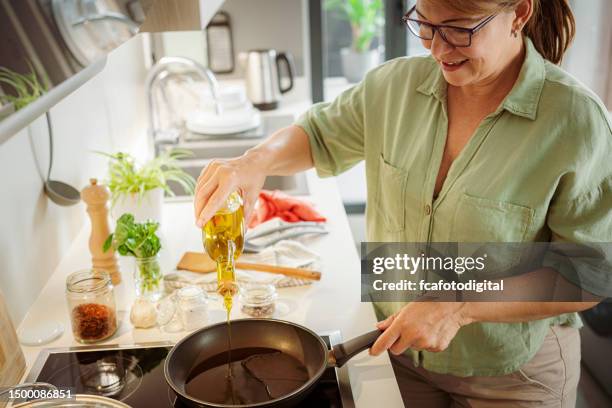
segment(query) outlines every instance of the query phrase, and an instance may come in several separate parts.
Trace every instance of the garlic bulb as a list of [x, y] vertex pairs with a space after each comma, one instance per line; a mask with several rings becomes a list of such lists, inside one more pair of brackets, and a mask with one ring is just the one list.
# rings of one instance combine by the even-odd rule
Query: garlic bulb
[[157, 314], [156, 309], [153, 303], [147, 299], [143, 298], [137, 298], [134, 303], [131, 309], [130, 316], [130, 320], [133, 326], [137, 328], [149, 328], [155, 325], [157, 318]]

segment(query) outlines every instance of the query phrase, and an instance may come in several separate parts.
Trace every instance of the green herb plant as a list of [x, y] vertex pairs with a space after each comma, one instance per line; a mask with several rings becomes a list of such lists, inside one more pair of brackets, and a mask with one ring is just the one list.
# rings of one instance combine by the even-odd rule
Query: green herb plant
[[3, 103], [12, 103], [15, 109], [18, 110], [26, 106], [41, 96], [46, 92], [47, 87], [40, 82], [32, 66], [30, 64], [30, 73], [26, 74], [21, 74], [4, 67], [0, 67], [0, 84], [4, 84], [7, 85], [13, 89], [16, 95], [0, 94], [0, 101]]
[[188, 194], [193, 194], [195, 186], [195, 180], [178, 166], [178, 160], [192, 155], [191, 151], [182, 149], [166, 150], [158, 156], [139, 167], [133, 157], [126, 153], [120, 152], [112, 154], [96, 152], [110, 158], [106, 184], [111, 192], [111, 200], [113, 207], [120, 198], [132, 194], [137, 194], [140, 201], [145, 193], [156, 188], [162, 188], [168, 195], [173, 196], [174, 194], [167, 184], [168, 181], [176, 181]]
[[355, 52], [362, 53], [367, 52], [370, 48], [371, 42], [378, 32], [379, 28], [383, 26], [384, 22], [382, 10], [383, 10], [383, 4], [382, 0], [326, 0], [324, 6], [326, 10], [339, 12], [345, 15], [348, 19], [351, 25], [352, 31], [352, 48]]
[[115, 232], [110, 234], [105, 241], [103, 247], [104, 253], [111, 249], [116, 250], [121, 256], [135, 256], [140, 278], [140, 282], [139, 293], [144, 294], [153, 290], [159, 286], [162, 276], [159, 264], [155, 257], [159, 252], [161, 248], [160, 240], [156, 233], [159, 227], [159, 223], [150, 220], [143, 223], [136, 223], [132, 214], [126, 213], [119, 218], [116, 224]]

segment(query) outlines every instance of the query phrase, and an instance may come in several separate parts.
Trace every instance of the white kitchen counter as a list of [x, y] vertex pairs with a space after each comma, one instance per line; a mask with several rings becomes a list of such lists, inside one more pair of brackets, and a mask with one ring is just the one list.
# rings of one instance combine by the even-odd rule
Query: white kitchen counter
[[[373, 329], [376, 320], [371, 304], [360, 302], [360, 264], [336, 184], [334, 179], [318, 179], [312, 169], [307, 175], [311, 195], [310, 199], [328, 219], [329, 234], [312, 241], [311, 247], [321, 255], [322, 265], [322, 280], [311, 285], [279, 289], [279, 299], [287, 306], [284, 314], [276, 317], [304, 325], [318, 332], [340, 330], [345, 340]], [[45, 321], [56, 320], [62, 322], [66, 330], [60, 338], [44, 346], [49, 348], [79, 345], [72, 336], [64, 291], [66, 276], [70, 273], [90, 266], [90, 257], [88, 247], [89, 225], [85, 225], [22, 322], [19, 328], [37, 325]], [[375, 406], [398, 407], [403, 405], [388, 356], [384, 355], [374, 358], [363, 352], [348, 363], [352, 389], [357, 408]], [[191, 201], [165, 203], [162, 230], [164, 248], [160, 254], [163, 271], [171, 270], [185, 251], [202, 251], [200, 232], [195, 226]], [[125, 345], [158, 341], [175, 341], [186, 335], [186, 332], [170, 334], [157, 329], [133, 329], [129, 321], [129, 314], [134, 292], [131, 281], [132, 259], [120, 259], [123, 283], [115, 288], [120, 324], [116, 335], [101, 344], [118, 344]], [[209, 323], [215, 323], [224, 320], [224, 312], [220, 303], [209, 302]], [[40, 351], [39, 347], [23, 347], [29, 369]], [[244, 317], [237, 306], [232, 313], [232, 318]]]

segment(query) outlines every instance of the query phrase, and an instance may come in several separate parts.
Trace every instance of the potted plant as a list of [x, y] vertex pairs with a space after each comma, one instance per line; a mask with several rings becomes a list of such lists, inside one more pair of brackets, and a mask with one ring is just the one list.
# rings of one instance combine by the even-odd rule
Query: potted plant
[[0, 67], [0, 85], [8, 86], [13, 89], [15, 95], [5, 94], [0, 91], [0, 105], [4, 111], [4, 105], [12, 105], [14, 110], [21, 109], [40, 97], [46, 92], [47, 87], [40, 82], [31, 65], [29, 74], [21, 74], [4, 67]]
[[178, 166], [177, 160], [190, 156], [192, 152], [185, 150], [176, 149], [166, 151], [139, 167], [131, 155], [121, 152], [114, 154], [100, 153], [110, 158], [106, 183], [111, 193], [111, 214], [116, 221], [123, 213], [133, 214], [136, 221], [141, 222], [149, 219], [161, 222], [164, 192], [173, 197], [174, 193], [168, 186], [168, 181], [174, 181], [181, 185], [187, 193], [192, 194], [195, 186], [195, 180]]
[[140, 223], [135, 222], [133, 214], [125, 213], [118, 219], [114, 233], [109, 234], [103, 246], [104, 253], [110, 249], [116, 250], [121, 256], [133, 256], [135, 261], [134, 272], [134, 282], [137, 296], [147, 298], [152, 301], [156, 301], [160, 299], [163, 292], [162, 283], [162, 277], [158, 256], [161, 246], [160, 238], [155, 234], [160, 224], [150, 220]]
[[383, 4], [382, 0], [327, 0], [325, 4], [325, 9], [341, 12], [347, 17], [350, 23], [352, 31], [352, 43], [350, 47], [341, 49], [342, 64], [344, 75], [349, 82], [358, 82], [364, 77], [365, 73], [380, 63], [380, 53], [378, 49], [370, 49], [373, 40], [384, 23], [382, 14], [383, 8]]

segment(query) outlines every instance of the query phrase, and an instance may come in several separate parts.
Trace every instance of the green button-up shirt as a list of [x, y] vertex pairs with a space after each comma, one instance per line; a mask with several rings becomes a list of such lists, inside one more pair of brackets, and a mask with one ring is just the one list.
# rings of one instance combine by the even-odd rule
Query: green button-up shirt
[[[434, 186], [444, 150], [448, 125], [446, 106], [446, 83], [438, 65], [431, 56], [401, 58], [390, 61], [371, 71], [361, 83], [343, 93], [332, 102], [315, 105], [296, 122], [308, 133], [315, 166], [320, 176], [335, 176], [365, 159], [367, 186], [366, 224], [368, 241], [375, 242], [525, 242], [535, 241], [612, 242], [612, 134], [609, 116], [604, 106], [594, 94], [557, 66], [544, 60], [527, 38], [525, 59], [517, 82], [497, 110], [484, 119], [453, 163], [438, 197], [434, 200]], [[505, 374], [516, 370], [537, 352], [550, 325], [557, 324], [581, 325], [577, 314], [565, 314], [554, 318], [520, 323], [475, 323], [462, 327], [447, 349], [438, 353], [409, 350], [415, 363], [435, 372], [461, 376]], [[386, 302], [375, 304], [379, 319], [400, 309], [403, 304]]]

